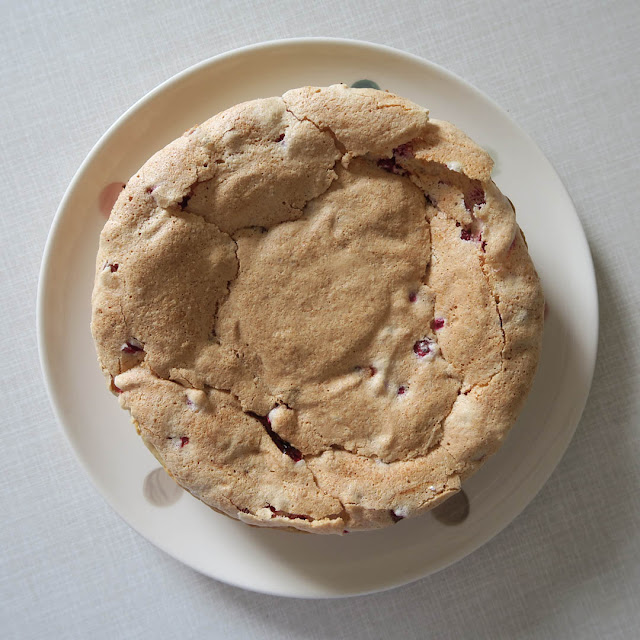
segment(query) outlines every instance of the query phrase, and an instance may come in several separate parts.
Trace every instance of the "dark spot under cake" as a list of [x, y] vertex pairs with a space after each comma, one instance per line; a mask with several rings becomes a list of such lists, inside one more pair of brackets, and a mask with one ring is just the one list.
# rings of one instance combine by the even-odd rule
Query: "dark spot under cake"
[[104, 187], [100, 193], [98, 199], [98, 207], [100, 212], [104, 217], [108, 218], [118, 197], [127, 184], [120, 182], [112, 182]]
[[447, 525], [455, 525], [460, 524], [466, 520], [470, 512], [470, 505], [468, 497], [464, 491], [460, 491], [444, 502], [436, 507], [431, 511], [432, 515], [441, 523]]
[[171, 506], [180, 498], [183, 492], [181, 488], [166, 472], [163, 468], [158, 468], [147, 474], [144, 480], [142, 492], [145, 498], [153, 505], [159, 507]]
[[367, 79], [358, 80], [351, 84], [351, 88], [369, 88], [379, 90], [380, 88], [378, 84], [374, 81]]

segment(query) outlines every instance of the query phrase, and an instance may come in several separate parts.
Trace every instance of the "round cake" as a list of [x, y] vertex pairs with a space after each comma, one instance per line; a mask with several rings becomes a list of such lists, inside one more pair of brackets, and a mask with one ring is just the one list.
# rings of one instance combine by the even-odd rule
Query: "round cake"
[[429, 119], [428, 110], [388, 92], [337, 85], [324, 88], [304, 87], [277, 97], [242, 103], [193, 128], [150, 158], [121, 192], [101, 235], [93, 300], [92, 330], [102, 371], [145, 442], [176, 482], [215, 510], [249, 524], [326, 534], [384, 527], [427, 511], [453, 495], [500, 445], [516, 419], [532, 383], [540, 351], [544, 303], [540, 285], [512, 205], [491, 180], [492, 161], [488, 154], [450, 123]]

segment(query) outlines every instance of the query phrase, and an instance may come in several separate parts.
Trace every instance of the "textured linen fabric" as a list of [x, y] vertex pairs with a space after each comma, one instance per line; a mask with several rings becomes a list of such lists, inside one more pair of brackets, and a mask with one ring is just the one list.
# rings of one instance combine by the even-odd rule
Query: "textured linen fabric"
[[[640, 625], [640, 491], [640, 266], [637, 217], [640, 198], [637, 102], [640, 97], [640, 12], [635, 1], [565, 3], [561, 0], [445, 2], [334, 1], [303, 3], [285, 1], [223, 2], [11, 2], [0, 2], [2, 100], [0, 104], [0, 128], [2, 142], [0, 240], [2, 474], [0, 478], [0, 634], [4, 638], [405, 638], [634, 638]], [[574, 200], [592, 249], [597, 272], [601, 310], [600, 350], [593, 387], [582, 422], [564, 459], [537, 498], [505, 531], [463, 561], [417, 583], [381, 594], [337, 601], [297, 601], [244, 592], [199, 575], [158, 550], [129, 528], [102, 500], [75, 459], [51, 411], [39, 368], [35, 331], [35, 296], [40, 260], [53, 215], [72, 176], [97, 139], [123, 111], [163, 80], [201, 60], [236, 47], [271, 39], [309, 35], [347, 37], [391, 45], [441, 64], [486, 92], [529, 132], [556, 168]]]

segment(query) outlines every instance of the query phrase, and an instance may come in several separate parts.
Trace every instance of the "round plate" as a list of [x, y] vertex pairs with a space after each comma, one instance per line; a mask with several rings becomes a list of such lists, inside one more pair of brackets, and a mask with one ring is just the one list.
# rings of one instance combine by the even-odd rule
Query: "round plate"
[[[494, 103], [464, 81], [430, 62], [386, 47], [359, 42], [328, 39], [302, 39], [268, 43], [244, 48], [207, 60], [170, 79], [133, 106], [104, 135], [81, 166], [66, 193], [55, 218], [43, 259], [38, 296], [38, 331], [41, 360], [55, 412], [85, 469], [113, 508], [143, 536], [174, 557], [208, 576], [251, 590], [295, 597], [335, 597], [383, 590], [421, 578], [465, 556], [495, 535], [516, 517], [541, 488], [561, 458], [579, 421], [592, 379], [597, 345], [597, 296], [592, 261], [581, 225], [568, 195], [556, 173], [531, 139]], [[246, 526], [216, 513], [172, 484], [138, 437], [128, 415], [106, 389], [90, 334], [90, 303], [99, 233], [106, 219], [101, 211], [113, 198], [118, 183], [124, 183], [148, 157], [191, 126], [240, 101], [282, 94], [288, 89], [306, 85], [352, 84], [364, 78], [429, 108], [433, 117], [452, 121], [488, 150], [497, 162], [493, 179], [514, 204], [544, 287], [549, 310], [540, 365], [528, 403], [501, 450], [464, 486], [471, 505], [469, 518], [457, 526], [445, 526], [429, 514], [383, 530], [342, 536], [298, 535]]]

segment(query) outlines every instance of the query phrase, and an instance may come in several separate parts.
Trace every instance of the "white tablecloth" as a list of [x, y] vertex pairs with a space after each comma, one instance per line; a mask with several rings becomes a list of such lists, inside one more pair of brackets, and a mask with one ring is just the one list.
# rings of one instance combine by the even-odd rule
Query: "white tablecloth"
[[[90, 3], [5, 0], [0, 4], [2, 195], [0, 270], [2, 411], [0, 497], [0, 638], [439, 638], [636, 638], [640, 636], [640, 248], [640, 176], [638, 159], [640, 82], [640, 12], [637, 1], [494, 0], [479, 2], [326, 1], [313, 4], [278, 0], [246, 2], [95, 1]], [[588, 406], [569, 451], [541, 493], [516, 521], [486, 546], [452, 567], [412, 585], [378, 595], [335, 601], [296, 601], [245, 592], [207, 579], [163, 554], [127, 526], [104, 502], [79, 466], [53, 416], [40, 373], [35, 334], [35, 294], [42, 251], [55, 210], [74, 172], [97, 139], [126, 108], [166, 78], [202, 59], [252, 42], [307, 35], [349, 37], [390, 45], [423, 56], [463, 76], [498, 102], [530, 133], [556, 167], [575, 202], [589, 240], [597, 269], [601, 308], [600, 355]]]

